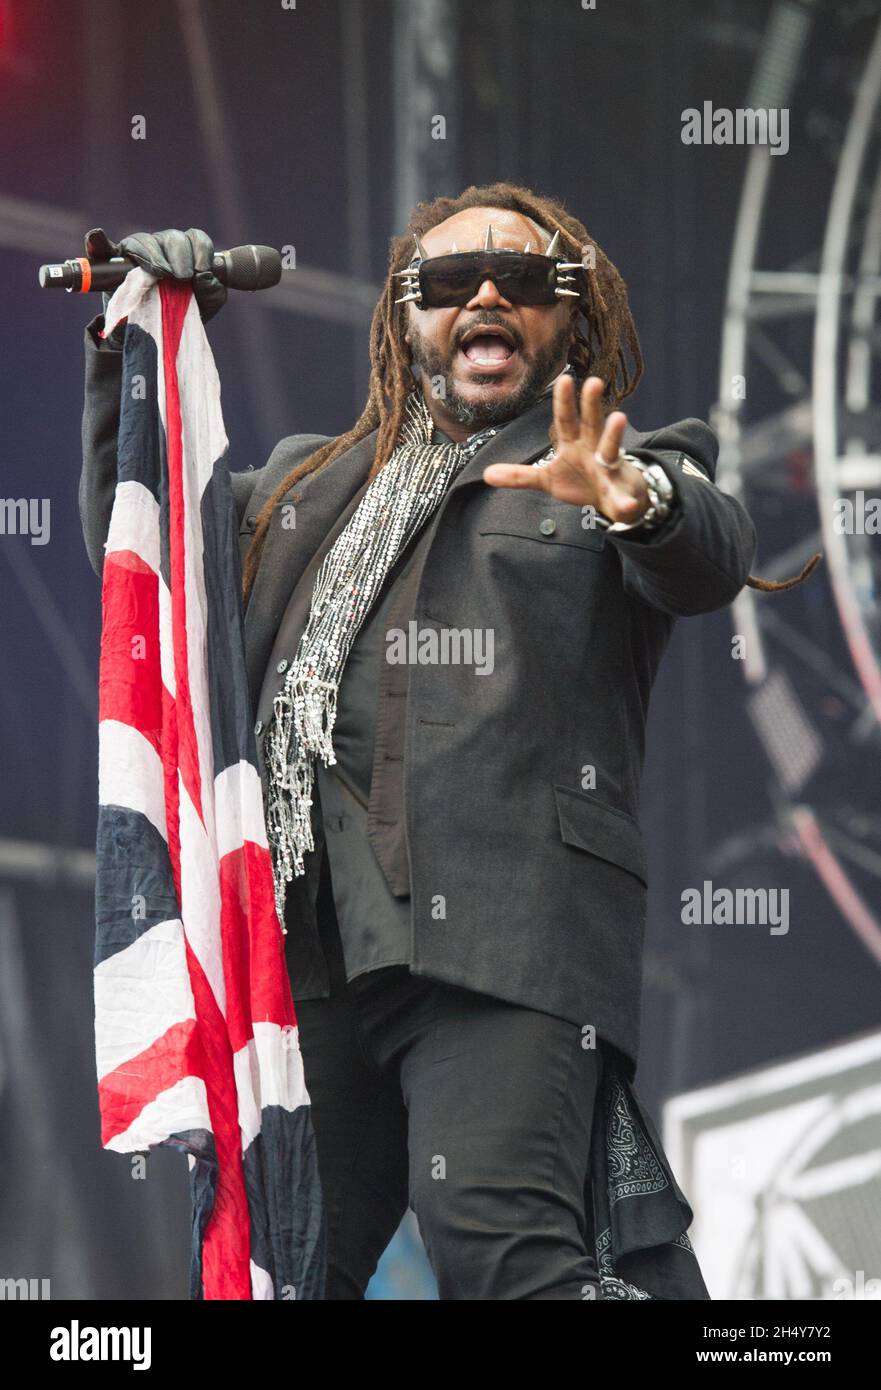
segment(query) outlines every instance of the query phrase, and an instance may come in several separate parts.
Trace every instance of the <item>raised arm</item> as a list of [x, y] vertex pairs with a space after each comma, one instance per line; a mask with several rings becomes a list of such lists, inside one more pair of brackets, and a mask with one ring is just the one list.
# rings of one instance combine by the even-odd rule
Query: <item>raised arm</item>
[[747, 580], [756, 547], [756, 530], [740, 502], [716, 488], [714, 480], [718, 441], [707, 424], [691, 418], [641, 437], [640, 445], [629, 450], [632, 458], [659, 466], [673, 485], [669, 513], [649, 529], [638, 526], [651, 501], [642, 471], [619, 453], [628, 418], [620, 410], [603, 417], [601, 402], [603, 382], [595, 376], [584, 381], [579, 410], [573, 381], [563, 376], [554, 387], [555, 457], [544, 467], [494, 464], [484, 471], [484, 480], [492, 485], [542, 490], [573, 505], [593, 507], [600, 517], [627, 529], [608, 528], [605, 535], [621, 554], [623, 580], [626, 591], [663, 612], [679, 616], [702, 613], [730, 604]]
[[[79, 486], [79, 508], [86, 549], [95, 572], [101, 575], [117, 476], [117, 441], [120, 413], [123, 331], [116, 330], [109, 341], [100, 337], [104, 327], [103, 314], [89, 322], [85, 331], [85, 392], [82, 425], [82, 468]], [[157, 278], [172, 278], [191, 281], [203, 323], [215, 315], [226, 301], [226, 291], [212, 272], [213, 243], [204, 231], [192, 228], [185, 232], [175, 229], [154, 233], [137, 233], [115, 244], [100, 227], [85, 234], [85, 252], [93, 263], [122, 255]], [[255, 474], [245, 475], [250, 493]]]

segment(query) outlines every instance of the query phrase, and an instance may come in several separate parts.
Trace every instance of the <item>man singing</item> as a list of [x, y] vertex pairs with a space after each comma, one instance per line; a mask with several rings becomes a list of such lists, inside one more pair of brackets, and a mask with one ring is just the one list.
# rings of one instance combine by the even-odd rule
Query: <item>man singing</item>
[[[281, 440], [264, 468], [230, 474], [240, 523], [247, 659], [267, 822], [328, 1219], [328, 1299], [359, 1299], [409, 1203], [414, 1208], [442, 1300], [707, 1298], [686, 1231], [692, 1215], [631, 1084], [636, 1070], [647, 872], [637, 815], [649, 692], [675, 619], [728, 605], [749, 578], [756, 533], [743, 507], [713, 484], [717, 439], [699, 419], [639, 434], [616, 407], [637, 386], [643, 363], [622, 277], [579, 222], [557, 202], [502, 182], [418, 206], [390, 249], [388, 276], [371, 324], [369, 400], [351, 431], [337, 438], [301, 434]], [[97, 318], [88, 328], [81, 515], [91, 563], [100, 574], [115, 484], [121, 352]], [[212, 242], [195, 230], [86, 241], [90, 256], [125, 254], [153, 275], [192, 280], [204, 319], [218, 310], [226, 294], [210, 272]]]

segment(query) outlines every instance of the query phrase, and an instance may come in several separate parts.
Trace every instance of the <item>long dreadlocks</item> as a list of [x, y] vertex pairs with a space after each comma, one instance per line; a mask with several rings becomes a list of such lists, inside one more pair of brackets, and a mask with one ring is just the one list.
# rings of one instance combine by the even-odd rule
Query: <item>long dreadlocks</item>
[[[297, 481], [326, 467], [376, 429], [376, 451], [368, 479], [374, 478], [392, 455], [405, 411], [406, 398], [413, 387], [409, 351], [405, 342], [407, 304], [395, 305], [398, 290], [394, 272], [404, 269], [412, 260], [414, 236], [421, 236], [456, 213], [472, 207], [495, 207], [522, 213], [549, 233], [560, 232], [561, 254], [581, 261], [592, 248], [586, 272], [587, 288], [572, 310], [572, 335], [568, 360], [578, 377], [597, 375], [606, 383], [602, 403], [609, 412], [634, 391], [644, 371], [642, 353], [623, 278], [583, 226], [560, 202], [508, 182], [468, 187], [456, 198], [442, 197], [418, 204], [412, 211], [405, 234], [391, 238], [386, 282], [372, 318], [369, 341], [371, 366], [367, 402], [358, 420], [348, 432], [326, 442], [284, 478], [259, 512], [244, 567], [243, 592], [246, 603], [253, 588], [273, 510]], [[780, 582], [748, 577], [749, 586], [766, 590], [789, 588], [806, 578], [821, 557], [815, 555], [796, 578]]]

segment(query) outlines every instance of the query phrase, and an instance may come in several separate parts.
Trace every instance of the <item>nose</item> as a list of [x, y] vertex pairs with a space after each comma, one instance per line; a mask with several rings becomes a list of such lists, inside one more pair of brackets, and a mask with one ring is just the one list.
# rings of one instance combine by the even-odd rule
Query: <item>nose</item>
[[487, 278], [480, 286], [478, 290], [465, 307], [470, 308], [491, 308], [496, 307], [511, 308], [511, 304], [499, 291], [493, 280]]

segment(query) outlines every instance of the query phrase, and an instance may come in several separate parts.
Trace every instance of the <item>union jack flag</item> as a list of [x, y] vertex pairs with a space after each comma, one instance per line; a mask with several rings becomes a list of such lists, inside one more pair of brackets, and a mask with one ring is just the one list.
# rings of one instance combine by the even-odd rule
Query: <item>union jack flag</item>
[[130, 1154], [165, 1144], [188, 1154], [193, 1202], [192, 1297], [210, 1299], [322, 1298], [324, 1286], [325, 1224], [311, 1115], [273, 887], [245, 666], [238, 543], [217, 372], [190, 285], [152, 279], [139, 269], [131, 271], [106, 310], [105, 335], [126, 319], [117, 480], [103, 573], [100, 673], [95, 986], [97, 1064], [103, 1147]]

